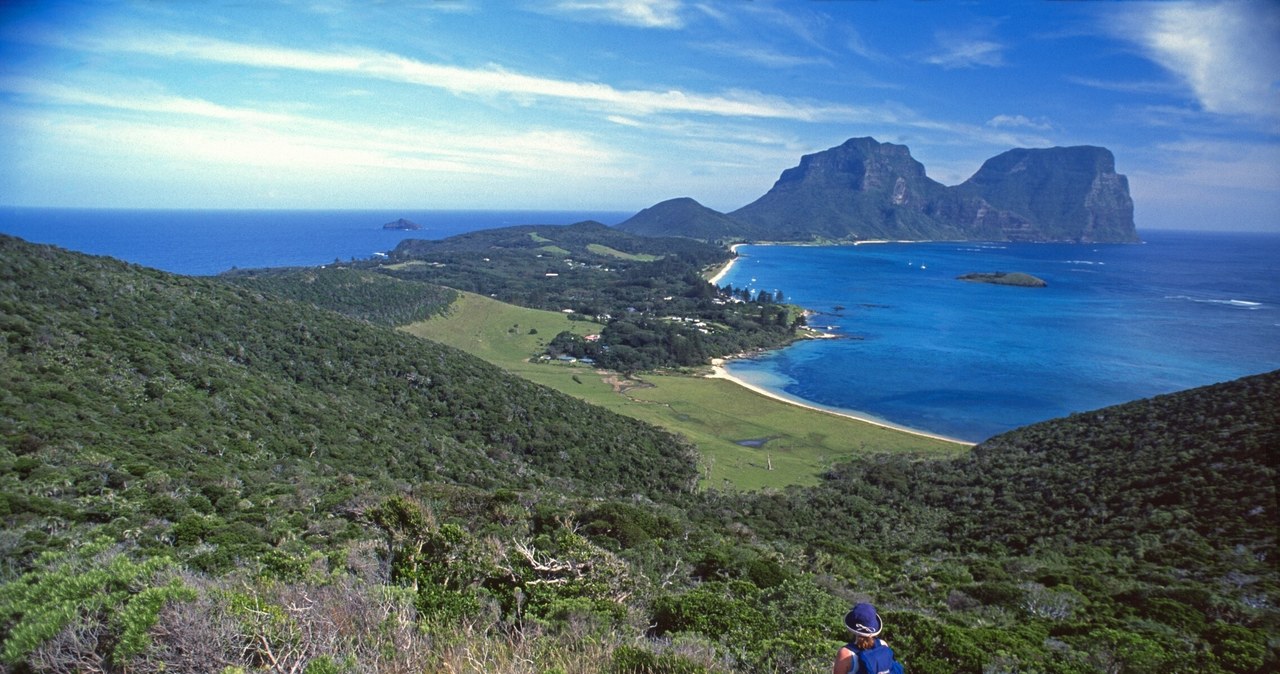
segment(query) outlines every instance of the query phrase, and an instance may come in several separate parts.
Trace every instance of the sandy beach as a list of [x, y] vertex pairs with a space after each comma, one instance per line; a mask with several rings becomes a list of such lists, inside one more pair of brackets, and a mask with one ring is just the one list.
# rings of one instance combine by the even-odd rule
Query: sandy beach
[[[843, 417], [881, 427], [920, 436], [973, 447], [973, 443], [913, 429], [865, 416], [844, 412], [840, 412], [805, 403], [778, 394], [731, 375], [723, 366], [724, 359], [718, 358], [712, 360], [712, 372], [708, 377], [727, 380], [758, 394], [778, 401], [816, 411]], [[727, 263], [712, 277], [707, 280], [715, 286], [726, 276], [738, 259], [736, 255], [738, 248], [744, 244], [734, 244], [729, 248], [736, 256]], [[863, 244], [896, 243], [896, 241], [869, 240], [854, 243], [856, 245]], [[819, 337], [834, 337], [835, 335], [820, 333]]]
[[718, 286], [725, 275], [730, 271], [737, 260], [736, 254], [739, 247], [745, 244], [740, 243], [731, 245], [729, 250], [736, 255], [720, 269], [715, 275], [708, 279], [708, 282], [714, 285]]
[[811, 410], [843, 417], [884, 428], [895, 430], [919, 436], [953, 443], [972, 447], [975, 443], [960, 440], [905, 427], [868, 417], [846, 412], [839, 412], [802, 402], [780, 395], [731, 375], [723, 366], [724, 359], [716, 359], [712, 360], [712, 373], [707, 377], [727, 380], [765, 397]]

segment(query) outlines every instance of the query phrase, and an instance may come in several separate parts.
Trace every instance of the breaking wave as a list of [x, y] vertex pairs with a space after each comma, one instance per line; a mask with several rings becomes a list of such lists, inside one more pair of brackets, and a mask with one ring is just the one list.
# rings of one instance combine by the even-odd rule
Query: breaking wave
[[1214, 299], [1196, 298], [1184, 295], [1176, 295], [1174, 296], [1167, 296], [1166, 299], [1183, 300], [1199, 303], [1225, 305], [1250, 310], [1254, 310], [1264, 307], [1262, 303], [1253, 301], [1234, 299]]

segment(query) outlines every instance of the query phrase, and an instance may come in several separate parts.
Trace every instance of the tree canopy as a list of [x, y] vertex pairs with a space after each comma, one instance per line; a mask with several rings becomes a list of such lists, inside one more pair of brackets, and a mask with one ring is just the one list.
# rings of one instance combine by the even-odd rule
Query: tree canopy
[[[847, 636], [839, 620], [850, 603], [871, 600], [885, 617], [886, 636], [911, 672], [1270, 672], [1280, 666], [1280, 574], [1276, 569], [1276, 447], [1280, 446], [1280, 371], [1073, 416], [1007, 432], [952, 460], [871, 453], [832, 468], [818, 486], [759, 492], [694, 491], [694, 448], [670, 435], [524, 381], [457, 351], [385, 328], [380, 311], [349, 306], [361, 319], [322, 309], [271, 278], [187, 278], [0, 236], [0, 660], [13, 671], [424, 671], [823, 672]], [[343, 291], [430, 311], [411, 281], [360, 281], [369, 270], [342, 270], [314, 277]]]

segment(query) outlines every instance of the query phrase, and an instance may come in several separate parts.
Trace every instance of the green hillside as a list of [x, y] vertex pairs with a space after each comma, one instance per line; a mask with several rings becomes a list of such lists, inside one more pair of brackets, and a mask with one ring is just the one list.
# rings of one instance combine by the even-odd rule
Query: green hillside
[[[463, 352], [217, 280], [181, 277], [6, 239], [0, 239], [0, 293], [5, 341], [0, 386], [4, 391], [2, 434], [15, 455], [5, 476], [26, 486], [2, 490], [18, 559], [75, 539], [78, 524], [103, 524], [109, 536], [141, 528], [144, 540], [165, 536], [175, 522], [200, 520], [199, 529], [234, 544], [192, 554], [204, 566], [222, 568], [239, 554], [257, 554], [317, 512], [340, 519], [319, 536], [348, 535], [339, 511], [371, 484], [383, 490], [424, 481], [461, 482], [488, 488], [551, 486], [583, 493], [650, 493], [691, 488], [696, 473], [693, 449], [671, 435], [516, 378]], [[40, 527], [49, 517], [66, 521], [49, 537]]]
[[991, 439], [960, 457], [940, 459], [902, 453], [861, 455], [826, 472], [818, 484], [754, 491], [693, 490], [697, 470], [690, 446], [665, 432], [513, 376], [458, 350], [225, 279], [181, 277], [0, 237], [0, 665], [8, 671], [249, 672], [826, 672], [845, 635], [839, 619], [853, 601], [875, 601], [886, 620], [885, 635], [912, 673], [1271, 672], [1280, 667], [1280, 575], [1276, 568], [1276, 447], [1280, 445], [1280, 371], [1039, 424]]
[[440, 285], [485, 296], [522, 307], [568, 313], [578, 319], [600, 323], [599, 340], [588, 344], [567, 333], [557, 342], [555, 334], [547, 335], [548, 355], [586, 358], [616, 372], [632, 372], [705, 366], [713, 359], [757, 349], [777, 348], [798, 339], [804, 320], [802, 309], [783, 304], [780, 298], [713, 286], [702, 277], [706, 270], [727, 262], [733, 254], [721, 246], [684, 238], [639, 236], [590, 221], [567, 226], [531, 225], [472, 232], [438, 240], [409, 239], [398, 245], [387, 260], [363, 265], [398, 279]]
[[397, 326], [428, 318], [445, 310], [459, 296], [456, 291], [441, 286], [399, 278], [344, 266], [328, 266], [309, 268], [285, 268], [238, 270], [224, 273], [222, 277], [244, 287], [307, 303], [384, 326]]
[[627, 220], [617, 225], [618, 229], [648, 236], [679, 236], [708, 241], [740, 240], [745, 233], [743, 224], [724, 214], [708, 208], [687, 196], [668, 200], [642, 210]]
[[461, 348], [515, 374], [617, 412], [657, 425], [692, 441], [699, 450], [703, 485], [744, 489], [777, 488], [798, 484], [814, 484], [829, 467], [854, 455], [869, 452], [904, 452], [945, 456], [962, 452], [962, 445], [896, 431], [766, 398], [728, 381], [687, 374], [647, 373], [630, 378], [578, 364], [545, 363], [537, 360], [550, 336], [569, 329], [580, 334], [598, 333], [602, 327], [594, 323], [570, 320], [563, 314], [517, 307], [472, 294], [465, 294], [442, 315], [403, 327], [406, 332]]

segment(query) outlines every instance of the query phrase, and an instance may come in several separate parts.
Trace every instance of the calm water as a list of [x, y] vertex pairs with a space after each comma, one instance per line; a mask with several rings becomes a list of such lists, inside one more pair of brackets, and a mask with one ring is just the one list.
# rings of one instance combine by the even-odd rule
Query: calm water
[[[848, 247], [747, 246], [739, 249], [741, 259], [721, 283], [784, 291], [788, 301], [822, 312], [810, 324], [829, 327], [845, 339], [805, 342], [760, 358], [732, 362], [732, 374], [780, 393], [826, 407], [865, 413], [900, 425], [973, 441], [1033, 422], [1280, 368], [1280, 235], [1142, 231], [1143, 245], [975, 244], [883, 244]], [[1042, 289], [973, 284], [954, 280], [961, 273], [1017, 270], [1041, 277], [1050, 285]]]
[[[406, 238], [438, 239], [468, 231], [522, 224], [569, 224], [589, 219], [615, 225], [632, 213], [561, 211], [298, 211], [264, 210], [221, 211], [213, 210], [123, 210], [0, 208], [0, 231], [34, 242], [49, 243], [80, 252], [106, 255], [171, 272], [194, 275], [216, 274], [234, 267], [246, 268], [329, 264], [336, 259], [367, 259], [379, 252], [389, 251]], [[403, 217], [424, 227], [415, 231], [382, 230], [383, 224]]]

